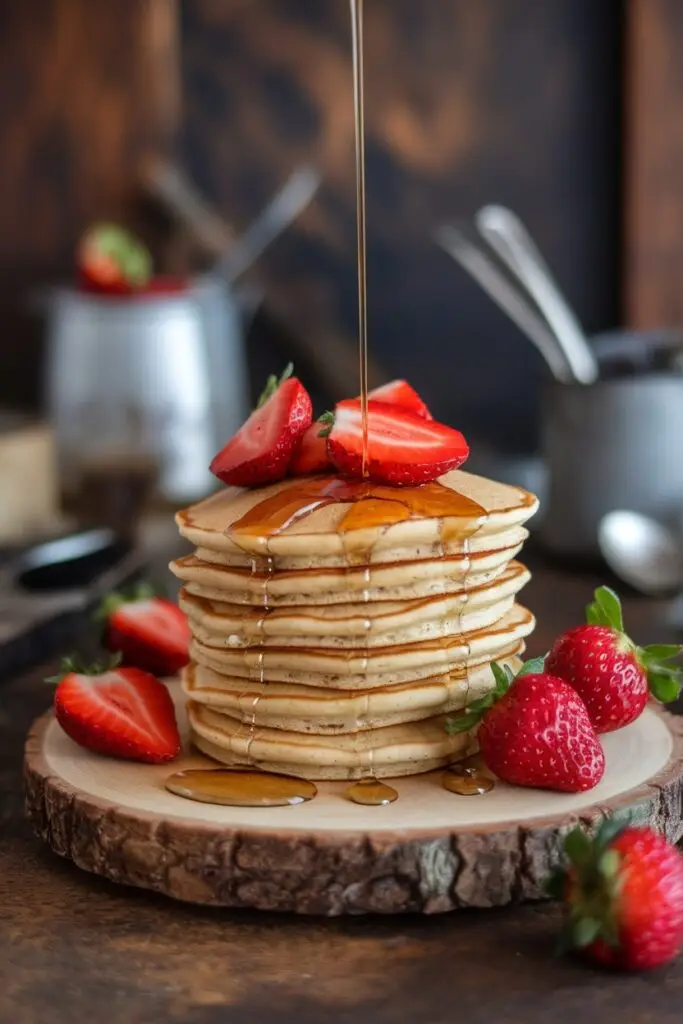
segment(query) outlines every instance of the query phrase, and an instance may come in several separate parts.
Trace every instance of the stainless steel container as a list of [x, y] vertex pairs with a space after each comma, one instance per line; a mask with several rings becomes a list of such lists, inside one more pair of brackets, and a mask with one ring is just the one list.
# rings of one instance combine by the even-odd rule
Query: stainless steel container
[[585, 386], [548, 383], [543, 394], [542, 447], [547, 469], [547, 494], [537, 533], [547, 547], [562, 555], [597, 555], [597, 528], [603, 514], [615, 509], [633, 509], [665, 521], [679, 522], [683, 501], [683, 376], [668, 372], [616, 378]]
[[55, 430], [62, 483], [68, 489], [84, 460], [141, 454], [154, 460], [158, 491], [163, 497], [177, 504], [194, 500], [208, 494], [215, 483], [208, 468], [214, 454], [243, 421], [248, 412], [248, 384], [240, 316], [232, 293], [220, 279], [208, 275], [180, 293], [109, 299], [68, 289], [55, 290], [49, 302], [46, 379], [46, 402]]

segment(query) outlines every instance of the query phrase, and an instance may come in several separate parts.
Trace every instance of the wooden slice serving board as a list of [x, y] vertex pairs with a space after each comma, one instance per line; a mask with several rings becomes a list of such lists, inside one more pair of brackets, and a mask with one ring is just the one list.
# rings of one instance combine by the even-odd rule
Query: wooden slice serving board
[[58, 853], [83, 868], [120, 883], [154, 890], [187, 902], [326, 915], [370, 913], [441, 912], [464, 907], [489, 907], [543, 896], [542, 885], [558, 855], [563, 834], [578, 821], [591, 822], [602, 812], [631, 808], [638, 821], [651, 823], [675, 842], [683, 833], [683, 719], [648, 709], [634, 725], [604, 738], [608, 769], [599, 786], [587, 794], [567, 795], [497, 785], [491, 793], [478, 797], [458, 797], [441, 788], [439, 772], [395, 781], [400, 800], [386, 807], [363, 807], [344, 800], [342, 783], [320, 783], [315, 800], [298, 806], [262, 809], [223, 807], [192, 802], [165, 791], [164, 778], [182, 768], [216, 766], [205, 757], [188, 752], [170, 766], [148, 766], [102, 758], [81, 749], [70, 741], [50, 714], [36, 721], [27, 741], [25, 760], [27, 807], [38, 834]]

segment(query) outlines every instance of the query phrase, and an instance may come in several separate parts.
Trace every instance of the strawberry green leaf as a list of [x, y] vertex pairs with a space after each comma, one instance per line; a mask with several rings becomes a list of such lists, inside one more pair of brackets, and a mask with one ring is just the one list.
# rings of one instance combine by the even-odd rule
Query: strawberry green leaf
[[596, 849], [603, 850], [610, 845], [617, 836], [631, 823], [633, 816], [629, 810], [615, 813], [609, 816], [604, 816], [595, 833], [593, 842]]
[[274, 373], [268, 376], [265, 387], [259, 398], [256, 408], [259, 409], [274, 395], [280, 385], [285, 381], [292, 376], [293, 370], [293, 364], [289, 362], [279, 378]]
[[580, 866], [588, 863], [591, 857], [593, 846], [590, 838], [579, 826], [568, 833], [564, 841], [564, 851], [569, 861], [576, 866]]
[[594, 604], [589, 604], [586, 609], [586, 620], [589, 625], [603, 625], [601, 612], [598, 606]]
[[322, 429], [318, 432], [317, 436], [323, 438], [328, 437], [334, 425], [335, 418], [333, 412], [328, 411], [319, 416], [318, 423], [322, 425]]
[[620, 600], [617, 594], [609, 587], [603, 586], [596, 589], [594, 593], [594, 600], [587, 608], [586, 615], [590, 624], [607, 626], [623, 633], [623, 618]]
[[119, 651], [103, 661], [87, 665], [82, 661], [79, 655], [74, 655], [66, 657], [62, 660], [59, 673], [51, 677], [46, 678], [45, 682], [52, 684], [59, 684], [66, 676], [71, 674], [95, 676], [103, 674], [116, 668], [121, 664], [122, 655]]
[[597, 918], [581, 918], [574, 923], [572, 931], [572, 936], [573, 944], [579, 948], [584, 948], [594, 942], [600, 934], [602, 930], [601, 923]]
[[682, 680], [681, 673], [666, 669], [662, 666], [659, 670], [651, 668], [648, 674], [649, 688], [652, 695], [661, 703], [670, 703], [678, 699], [681, 691]]
[[94, 614], [95, 621], [107, 621], [122, 605], [138, 601], [149, 600], [158, 595], [153, 586], [147, 582], [142, 582], [130, 591], [119, 591], [111, 593], [104, 598]]
[[447, 719], [445, 726], [446, 732], [450, 735], [455, 735], [472, 730], [480, 721], [482, 716], [475, 712], [469, 710], [461, 715]]
[[519, 678], [526, 675], [533, 674], [539, 674], [544, 672], [547, 655], [543, 655], [526, 661], [518, 672], [515, 678]]
[[503, 667], [496, 662], [492, 662], [491, 667], [495, 681], [495, 695], [498, 697], [502, 696], [507, 691], [512, 680], [512, 674], [508, 666]]
[[598, 868], [600, 873], [605, 879], [610, 880], [616, 879], [621, 866], [621, 857], [617, 850], [613, 849], [607, 849], [600, 857], [598, 864]]
[[683, 646], [672, 644], [652, 644], [642, 648], [642, 652], [647, 659], [651, 659], [655, 661], [667, 661], [678, 657], [683, 651]]

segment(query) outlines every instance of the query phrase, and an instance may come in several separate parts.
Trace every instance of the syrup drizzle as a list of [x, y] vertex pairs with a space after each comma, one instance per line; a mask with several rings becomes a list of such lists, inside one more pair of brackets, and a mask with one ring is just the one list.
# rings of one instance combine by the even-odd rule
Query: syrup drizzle
[[179, 796], [199, 802], [232, 806], [253, 807], [269, 807], [301, 804], [314, 798], [318, 789], [312, 782], [292, 776], [264, 772], [257, 770], [224, 768], [220, 769], [204, 769], [180, 771], [168, 777], [165, 783], [166, 789]]
[[479, 755], [475, 755], [460, 762], [455, 763], [446, 770], [442, 777], [443, 788], [457, 795], [464, 796], [482, 796], [494, 789], [495, 783], [494, 779], [485, 767]]
[[370, 777], [361, 779], [355, 782], [347, 788], [344, 795], [346, 799], [358, 804], [369, 806], [385, 806], [398, 800], [398, 792], [393, 788], [379, 780], [374, 776]]
[[363, 0], [350, 0], [351, 12], [352, 47], [354, 98], [354, 110], [356, 174], [357, 254], [358, 284], [360, 398], [361, 404], [362, 452], [362, 477], [366, 478], [368, 474], [368, 401], [367, 338], [367, 285], [366, 252], [365, 117], [364, 88], [364, 59]]

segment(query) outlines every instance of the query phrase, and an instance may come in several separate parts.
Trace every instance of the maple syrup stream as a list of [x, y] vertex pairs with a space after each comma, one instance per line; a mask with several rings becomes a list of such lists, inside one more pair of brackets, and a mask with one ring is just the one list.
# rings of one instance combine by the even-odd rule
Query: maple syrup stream
[[[486, 513], [477, 503], [436, 483], [416, 488], [397, 489], [326, 478], [281, 491], [253, 507], [230, 531], [234, 539], [249, 536], [263, 538], [266, 551], [268, 538], [327, 504], [350, 502], [351, 508], [338, 528], [341, 534], [370, 525], [388, 526], [416, 514], [453, 517], [470, 522], [461, 535], [470, 536]], [[182, 771], [170, 776], [165, 785], [172, 792], [196, 801], [239, 806], [279, 806], [306, 802], [316, 796], [316, 787], [307, 780], [250, 769], [252, 747], [256, 729], [256, 710], [264, 685], [264, 651], [260, 649], [257, 662], [259, 691], [252, 701], [246, 750], [247, 767]], [[365, 482], [368, 476], [368, 378], [365, 136], [364, 69], [364, 0], [350, 0], [352, 41], [356, 175], [359, 360], [362, 443], [362, 474]], [[398, 799], [397, 791], [374, 776], [371, 749], [367, 766], [360, 756], [362, 777], [347, 788], [344, 795], [350, 802], [381, 807]], [[493, 787], [493, 780], [483, 777], [478, 769], [455, 764], [443, 774], [443, 787], [460, 795], [482, 794]], [[268, 581], [273, 569], [273, 560], [267, 555], [263, 589], [263, 605], [259, 631], [262, 645], [265, 619], [269, 612]], [[366, 552], [364, 601], [370, 601], [370, 551]], [[258, 571], [258, 561], [252, 558], [252, 575]], [[361, 554], [344, 545], [348, 556]], [[442, 530], [442, 542], [447, 539]]]

